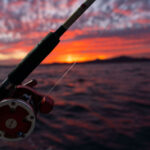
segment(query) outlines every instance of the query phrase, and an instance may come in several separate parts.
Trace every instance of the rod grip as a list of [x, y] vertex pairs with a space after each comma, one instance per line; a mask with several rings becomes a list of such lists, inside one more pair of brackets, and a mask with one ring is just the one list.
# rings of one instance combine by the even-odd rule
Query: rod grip
[[45, 38], [39, 42], [35, 48], [31, 51], [13, 71], [8, 75], [8, 79], [12, 84], [16, 85], [21, 84], [22, 81], [37, 67], [42, 61], [56, 46], [59, 42], [59, 38], [54, 33], [50, 32]]

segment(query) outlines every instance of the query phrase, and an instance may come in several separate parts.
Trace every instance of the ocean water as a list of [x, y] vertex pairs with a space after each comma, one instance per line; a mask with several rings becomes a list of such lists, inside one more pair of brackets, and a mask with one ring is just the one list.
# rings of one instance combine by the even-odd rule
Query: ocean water
[[[39, 114], [34, 132], [25, 140], [17, 142], [12, 142], [0, 141], [0, 150], [75, 150], [150, 150], [150, 63], [146, 63], [142, 63], [100, 64], [77, 64], [61, 81], [50, 94], [55, 101], [55, 106], [52, 112], [48, 115]], [[71, 65], [41, 65], [25, 80], [36, 79], [38, 80], [37, 90], [46, 93], [54, 86], [57, 81]], [[9, 67], [0, 66], [0, 80], [2, 81], [13, 68], [8, 66]]]

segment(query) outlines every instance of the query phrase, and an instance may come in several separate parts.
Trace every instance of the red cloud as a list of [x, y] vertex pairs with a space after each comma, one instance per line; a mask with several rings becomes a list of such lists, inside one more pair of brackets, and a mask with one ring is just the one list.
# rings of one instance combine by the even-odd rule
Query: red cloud
[[[150, 52], [150, 48], [149, 43], [150, 43], [149, 32], [150, 21], [149, 20], [150, 9], [144, 9], [148, 7], [148, 2], [145, 0], [140, 1], [140, 5], [137, 0], [137, 2], [128, 0], [124, 2], [115, 0], [111, 1], [102, 0], [96, 2], [71, 28], [66, 32], [62, 38], [62, 42], [52, 53], [44, 62], [52, 62], [61, 61], [61, 62], [70, 60], [74, 57], [78, 58], [77, 61], [84, 61], [89, 59], [104, 58], [121, 55], [132, 55], [132, 54], [136, 55], [142, 53], [146, 54]], [[13, 58], [17, 51], [24, 52], [19, 54], [18, 59], [23, 58], [23, 54], [27, 53], [50, 31], [55, 30], [62, 24], [75, 9], [77, 5], [83, 3], [79, 0], [75, 0], [61, 1], [56, 0], [50, 1], [31, 1], [17, 0], [15, 1], [0, 1], [0, 5], [2, 9], [0, 9], [0, 56], [6, 58], [11, 58], [10, 55]]]

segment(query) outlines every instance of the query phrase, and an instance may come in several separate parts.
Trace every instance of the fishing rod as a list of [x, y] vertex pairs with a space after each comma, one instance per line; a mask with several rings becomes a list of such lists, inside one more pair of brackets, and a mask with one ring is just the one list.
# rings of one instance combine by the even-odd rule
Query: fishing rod
[[23, 139], [29, 136], [34, 129], [36, 120], [36, 116], [38, 112], [42, 113], [47, 114], [52, 110], [54, 103], [53, 99], [49, 95], [45, 95], [38, 92], [32, 88], [37, 84], [36, 80], [32, 80], [22, 85], [22, 83], [28, 76], [44, 59], [58, 44], [60, 42], [60, 38], [78, 18], [96, 1], [94, 0], [86, 0], [73, 14], [70, 18], [54, 32], [50, 32], [45, 38], [41, 40], [31, 52], [18, 64], [16, 68], [9, 73], [7, 77], [0, 86], [0, 139], [12, 141], [15, 141]]

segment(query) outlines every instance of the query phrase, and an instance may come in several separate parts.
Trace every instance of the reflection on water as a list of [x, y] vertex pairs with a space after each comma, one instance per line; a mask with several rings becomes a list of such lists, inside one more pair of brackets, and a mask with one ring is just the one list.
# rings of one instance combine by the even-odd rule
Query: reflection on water
[[[18, 142], [5, 142], [1, 141], [0, 148], [2, 150], [36, 150], [85, 150], [128, 150], [149, 150], [150, 146], [149, 140], [150, 138], [150, 78], [149, 63], [123, 63], [121, 64], [116, 64], [76, 65], [53, 91], [51, 94], [55, 101], [55, 105], [54, 109], [50, 115], [39, 115], [36, 127], [33, 134], [26, 140]], [[68, 69], [69, 65], [46, 65], [38, 67], [28, 79], [37, 79], [39, 83], [37, 87], [37, 90], [47, 93], [50, 89], [61, 76]], [[0, 67], [1, 71], [1, 81], [13, 67]]]

